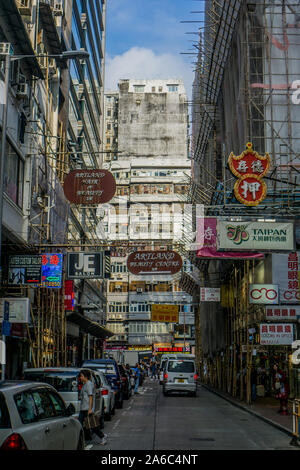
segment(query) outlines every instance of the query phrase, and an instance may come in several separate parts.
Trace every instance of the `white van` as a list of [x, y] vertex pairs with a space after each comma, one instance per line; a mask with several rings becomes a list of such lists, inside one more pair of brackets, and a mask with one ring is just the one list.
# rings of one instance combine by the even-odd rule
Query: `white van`
[[169, 358], [164, 368], [163, 377], [163, 393], [166, 397], [170, 392], [186, 392], [195, 397], [197, 389], [197, 379], [198, 377], [196, 369], [195, 361], [182, 356], [181, 357]]

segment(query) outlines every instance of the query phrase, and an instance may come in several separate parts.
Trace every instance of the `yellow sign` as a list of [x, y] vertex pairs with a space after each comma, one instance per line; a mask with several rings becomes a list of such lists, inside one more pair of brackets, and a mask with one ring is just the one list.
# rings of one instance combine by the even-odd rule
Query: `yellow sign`
[[178, 323], [179, 321], [179, 306], [177, 305], [165, 305], [155, 304], [151, 306], [151, 321], [158, 322], [171, 322]]

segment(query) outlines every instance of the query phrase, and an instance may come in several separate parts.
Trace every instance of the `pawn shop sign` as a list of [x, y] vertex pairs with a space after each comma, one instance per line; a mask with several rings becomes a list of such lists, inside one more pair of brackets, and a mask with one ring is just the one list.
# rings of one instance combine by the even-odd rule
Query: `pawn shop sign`
[[265, 183], [262, 179], [270, 169], [270, 157], [267, 152], [263, 157], [253, 150], [252, 143], [247, 143], [247, 149], [241, 155], [235, 156], [232, 151], [229, 157], [229, 166], [232, 172], [238, 179], [234, 186], [234, 194], [238, 201], [248, 206], [255, 206], [262, 202], [266, 196], [267, 192], [267, 187]]

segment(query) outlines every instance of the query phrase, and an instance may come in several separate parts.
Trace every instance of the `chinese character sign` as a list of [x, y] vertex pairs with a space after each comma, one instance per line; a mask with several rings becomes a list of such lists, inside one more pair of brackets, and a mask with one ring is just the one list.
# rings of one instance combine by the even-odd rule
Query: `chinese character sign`
[[49, 254], [45, 254], [41, 255], [42, 257], [42, 280], [41, 287], [56, 288], [61, 288], [62, 275], [63, 261], [63, 254], [58, 254], [53, 253]]
[[266, 314], [265, 316], [266, 320], [293, 320], [297, 321], [297, 317], [300, 316], [300, 306], [295, 305], [290, 307], [286, 306], [266, 307]]
[[234, 187], [234, 192], [238, 201], [248, 206], [257, 206], [266, 197], [267, 187], [265, 183], [262, 179], [266, 174], [270, 167], [270, 157], [267, 152], [264, 157], [260, 155], [252, 149], [252, 143], [247, 143], [247, 150], [237, 157], [232, 152], [229, 157], [229, 166], [232, 172], [238, 179]]
[[300, 298], [299, 271], [300, 273], [300, 252], [291, 252], [287, 254], [272, 254], [272, 271], [273, 281], [280, 286], [280, 302], [284, 304], [299, 304]]
[[294, 330], [292, 324], [283, 323], [279, 324], [270, 324], [266, 323], [260, 325], [260, 345], [291, 345], [294, 339], [294, 333], [293, 335]]

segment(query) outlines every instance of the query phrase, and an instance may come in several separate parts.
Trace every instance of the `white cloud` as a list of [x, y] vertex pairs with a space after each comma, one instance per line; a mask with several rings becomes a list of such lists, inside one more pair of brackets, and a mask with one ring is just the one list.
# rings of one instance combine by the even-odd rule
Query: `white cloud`
[[133, 47], [121, 55], [106, 58], [106, 67], [105, 90], [117, 90], [117, 84], [120, 79], [161, 79], [172, 78], [183, 79], [188, 97], [191, 100], [192, 83], [194, 78], [194, 73], [190, 64], [185, 62], [179, 55], [167, 54], [156, 55], [151, 49]]

